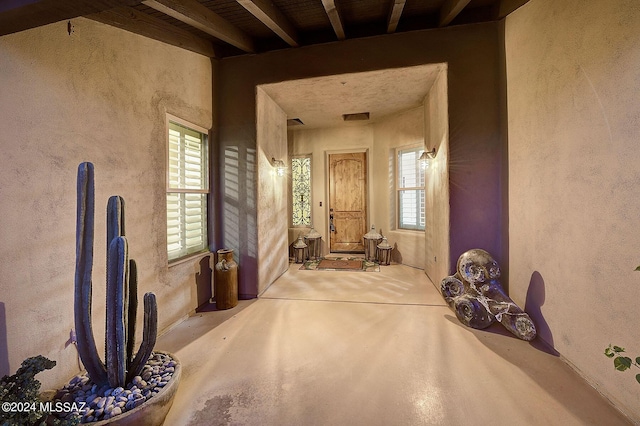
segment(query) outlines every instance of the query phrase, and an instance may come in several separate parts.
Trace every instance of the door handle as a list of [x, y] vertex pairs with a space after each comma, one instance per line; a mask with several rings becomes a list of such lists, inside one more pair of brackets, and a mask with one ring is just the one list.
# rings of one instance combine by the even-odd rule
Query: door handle
[[330, 223], [330, 232], [335, 232], [336, 230], [335, 226], [333, 221], [334, 219], [333, 209], [330, 209], [330, 213], [329, 217]]

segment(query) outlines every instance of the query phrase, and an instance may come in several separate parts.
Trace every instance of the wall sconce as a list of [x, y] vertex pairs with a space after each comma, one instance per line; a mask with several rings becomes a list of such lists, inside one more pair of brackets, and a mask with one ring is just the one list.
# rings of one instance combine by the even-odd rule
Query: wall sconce
[[436, 150], [434, 147], [432, 150], [428, 151], [424, 151], [421, 155], [419, 159], [419, 162], [422, 168], [423, 169], [424, 169], [428, 168], [430, 164], [430, 160], [435, 158], [436, 156]]
[[284, 176], [286, 171], [286, 167], [285, 163], [281, 160], [276, 160], [273, 156], [271, 161], [272, 165], [272, 166], [276, 168], [277, 175], [280, 176]]

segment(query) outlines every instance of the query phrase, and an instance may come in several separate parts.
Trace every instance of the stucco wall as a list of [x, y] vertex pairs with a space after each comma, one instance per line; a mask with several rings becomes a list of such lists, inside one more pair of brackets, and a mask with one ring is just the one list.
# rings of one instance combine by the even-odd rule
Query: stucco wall
[[449, 248], [450, 242], [449, 165], [449, 125], [447, 87], [447, 67], [443, 65], [424, 101], [425, 143], [425, 150], [436, 149], [436, 158], [430, 161], [430, 166], [426, 171], [425, 191], [427, 210], [425, 233], [425, 254], [424, 265], [425, 272], [435, 285], [439, 287], [441, 280], [448, 275], [451, 256]]
[[433, 30], [411, 32], [361, 39], [224, 59], [219, 64], [220, 86], [217, 101], [221, 152], [239, 157], [237, 174], [241, 177], [238, 187], [242, 196], [237, 200], [228, 196], [231, 189], [223, 182], [227, 171], [224, 157], [219, 160], [219, 171], [223, 184], [219, 198], [220, 210], [238, 213], [223, 218], [220, 244], [228, 245], [235, 244], [239, 248], [242, 273], [239, 285], [245, 294], [257, 293], [257, 257], [251, 254], [250, 241], [255, 241], [257, 230], [255, 223], [257, 212], [250, 200], [255, 198], [255, 190], [243, 179], [255, 153], [255, 86], [260, 84], [327, 75], [436, 63], [448, 63], [449, 76], [448, 84], [450, 135], [450, 198], [451, 244], [450, 269], [462, 252], [475, 247], [482, 247], [493, 253], [499, 262], [503, 256], [503, 195], [500, 189], [502, 165], [502, 145], [504, 141], [500, 125], [500, 68], [504, 66], [500, 56], [501, 28], [498, 22]]
[[0, 375], [14, 372], [26, 357], [41, 354], [57, 361], [55, 368], [38, 376], [45, 388], [61, 384], [78, 370], [77, 351], [68, 341], [73, 327], [73, 298], [75, 255], [76, 177], [78, 163], [92, 161], [96, 171], [96, 240], [94, 246], [93, 325], [99, 352], [104, 345], [105, 253], [105, 209], [108, 197], [117, 193], [125, 198], [130, 256], [137, 260], [139, 272], [139, 296], [148, 291], [156, 292], [159, 309], [159, 329], [163, 330], [188, 314], [197, 304], [195, 278], [200, 269], [198, 259], [168, 268], [166, 250], [165, 116], [167, 112], [206, 128], [211, 128], [212, 112], [211, 60], [207, 58], [85, 19], [72, 20], [74, 32], [69, 36], [66, 21], [6, 36], [0, 37], [0, 162], [0, 227], [1, 231], [0, 296], [0, 324], [6, 322], [6, 335], [0, 335]]
[[[391, 245], [394, 246], [393, 261], [423, 269], [425, 264], [425, 243], [424, 232], [397, 229], [397, 219], [396, 215], [397, 207], [396, 174], [396, 148], [406, 148], [424, 145], [425, 136], [424, 129], [424, 107], [421, 106], [383, 119], [373, 125], [374, 133], [374, 148], [371, 163], [372, 167], [371, 182], [373, 189], [373, 215], [377, 231], [381, 229]], [[427, 216], [431, 213], [427, 204]]]
[[634, 358], [640, 354], [640, 329], [637, 325], [637, 302], [640, 298], [640, 273], [633, 270], [640, 262], [640, 240], [638, 236], [640, 172], [640, 152], [637, 145], [640, 132], [640, 9], [636, 0], [557, 1], [551, 0], [532, 0], [506, 19], [506, 42], [509, 138], [510, 289], [512, 298], [527, 310], [537, 324], [540, 336], [550, 343], [594, 385], [636, 420], [640, 420], [639, 386], [632, 375], [614, 371], [612, 362], [602, 354], [609, 342], [625, 347]]
[[[313, 226], [323, 237], [323, 253], [328, 253], [329, 226], [328, 222], [327, 153], [351, 151], [367, 151], [369, 168], [368, 207], [368, 221], [386, 236], [390, 244], [395, 245], [394, 260], [413, 267], [424, 268], [425, 241], [423, 232], [408, 231], [396, 229], [395, 205], [396, 201], [395, 178], [395, 148], [424, 145], [424, 107], [420, 106], [416, 108], [383, 118], [374, 123], [343, 127], [316, 129], [299, 129], [290, 131], [291, 151], [293, 155], [312, 154], [312, 200]], [[289, 234], [289, 242], [293, 243], [301, 232], [305, 234], [308, 229], [291, 228]]]
[[289, 254], [288, 249], [288, 220], [287, 175], [279, 176], [272, 164], [272, 158], [283, 161], [287, 165], [287, 139], [286, 114], [261, 88], [257, 88], [257, 175], [258, 195], [257, 199], [258, 223], [258, 257], [259, 261], [258, 292], [262, 293], [278, 277], [287, 270]]

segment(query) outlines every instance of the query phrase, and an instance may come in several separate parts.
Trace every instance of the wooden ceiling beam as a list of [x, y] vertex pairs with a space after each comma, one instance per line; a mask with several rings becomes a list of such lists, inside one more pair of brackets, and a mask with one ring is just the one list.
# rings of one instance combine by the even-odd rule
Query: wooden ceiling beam
[[235, 0], [243, 7], [292, 47], [298, 47], [299, 45], [297, 33], [294, 27], [284, 15], [271, 2], [263, 0]]
[[496, 14], [495, 12], [496, 19], [501, 19], [505, 17], [520, 7], [528, 2], [530, 0], [500, 0], [496, 2]]
[[393, 0], [393, 1], [389, 15], [387, 24], [387, 33], [394, 33], [396, 30], [406, 2], [406, 0]]
[[440, 10], [439, 21], [439, 27], [443, 27], [449, 24], [470, 2], [470, 0], [446, 0]]
[[238, 48], [246, 52], [252, 53], [256, 52], [253, 40], [245, 33], [226, 20], [203, 5], [196, 0], [146, 0], [142, 2], [148, 6], [196, 28]]
[[99, 13], [86, 16], [87, 18], [156, 40], [178, 47], [213, 58], [217, 57], [212, 43], [185, 30], [176, 27], [160, 19], [153, 17], [129, 7], [123, 7], [107, 10]]
[[341, 19], [335, 5], [335, 0], [322, 0], [322, 3], [329, 18], [331, 24], [338, 39], [343, 41], [346, 38]]
[[141, 3], [141, 0], [15, 0], [11, 1], [0, 1], [0, 36], [17, 32], [45, 25], [107, 10], [115, 7], [132, 6]]

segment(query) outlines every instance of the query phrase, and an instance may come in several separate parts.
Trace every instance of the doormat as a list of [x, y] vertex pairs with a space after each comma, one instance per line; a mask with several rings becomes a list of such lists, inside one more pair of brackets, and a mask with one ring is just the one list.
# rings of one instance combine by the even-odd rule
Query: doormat
[[302, 266], [298, 269], [303, 270], [314, 270], [337, 271], [353, 271], [376, 272], [380, 272], [379, 264], [376, 262], [364, 260], [363, 258], [352, 257], [348, 258], [344, 257], [339, 257], [335, 258], [322, 258], [318, 260], [311, 260], [304, 262]]

